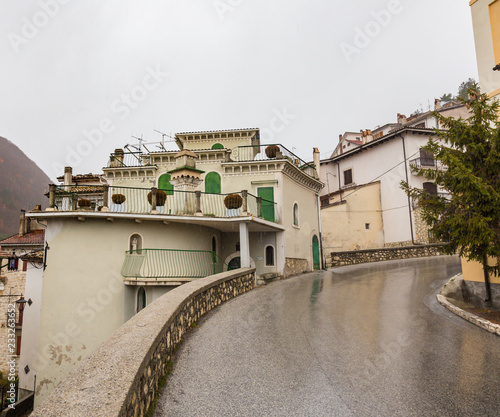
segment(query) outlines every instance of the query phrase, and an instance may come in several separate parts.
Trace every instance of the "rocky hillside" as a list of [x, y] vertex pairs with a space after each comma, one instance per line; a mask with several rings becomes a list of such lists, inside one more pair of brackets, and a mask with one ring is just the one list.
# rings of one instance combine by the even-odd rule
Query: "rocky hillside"
[[48, 185], [51, 181], [47, 175], [15, 145], [7, 139], [0, 137], [0, 237], [10, 236], [18, 231], [19, 223], [19, 213], [21, 209], [32, 210], [36, 204], [41, 204], [46, 207], [48, 200], [43, 194], [48, 191]]

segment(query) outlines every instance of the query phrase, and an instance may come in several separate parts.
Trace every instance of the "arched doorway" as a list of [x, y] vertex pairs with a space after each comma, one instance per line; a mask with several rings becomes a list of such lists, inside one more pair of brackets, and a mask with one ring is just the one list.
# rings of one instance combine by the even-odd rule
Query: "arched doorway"
[[146, 307], [146, 293], [144, 288], [140, 286], [137, 292], [137, 310], [136, 308], [137, 313], [139, 312]]
[[320, 268], [320, 258], [319, 241], [317, 236], [313, 234], [312, 243], [313, 263], [313, 269], [315, 270], [319, 270]]

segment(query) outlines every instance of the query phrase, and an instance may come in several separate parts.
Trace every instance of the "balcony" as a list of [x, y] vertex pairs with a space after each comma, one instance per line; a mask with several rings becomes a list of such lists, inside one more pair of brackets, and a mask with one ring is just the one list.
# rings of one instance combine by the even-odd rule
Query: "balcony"
[[240, 146], [233, 149], [231, 155], [231, 161], [236, 162], [264, 161], [287, 160], [296, 166], [305, 173], [310, 176], [317, 179], [317, 175], [315, 165], [304, 161], [281, 144], [271, 144], [269, 145], [262, 145]]
[[85, 211], [139, 214], [153, 214], [183, 216], [201, 216], [223, 218], [230, 218], [250, 215], [279, 224], [281, 221], [279, 211], [276, 203], [253, 195], [245, 191], [234, 193], [240, 196], [242, 204], [239, 208], [227, 208], [224, 201], [228, 194], [210, 194], [199, 191], [186, 191], [170, 190], [166, 191], [166, 196], [160, 197], [159, 192], [156, 188], [139, 188], [107, 186], [59, 186], [51, 185], [49, 193], [49, 208], [61, 212], [78, 211]]
[[223, 272], [227, 266], [217, 254], [211, 251], [191, 250], [153, 249], [139, 249], [125, 252], [125, 257], [121, 272], [128, 285], [147, 285], [148, 283], [152, 285], [157, 285], [162, 282], [166, 285], [178, 285], [184, 282]]
[[417, 159], [410, 160], [409, 163], [410, 167], [416, 170], [423, 169], [439, 169], [439, 170], [443, 169], [443, 164], [439, 161], [438, 161], [433, 158], [415, 158]]

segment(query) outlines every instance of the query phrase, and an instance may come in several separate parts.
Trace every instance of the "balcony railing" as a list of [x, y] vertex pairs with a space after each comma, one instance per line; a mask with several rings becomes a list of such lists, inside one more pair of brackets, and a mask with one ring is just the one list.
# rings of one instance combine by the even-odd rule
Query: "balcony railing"
[[317, 178], [317, 174], [315, 169], [315, 165], [304, 161], [281, 144], [271, 144], [269, 145], [263, 145], [241, 146], [237, 147], [232, 150], [231, 157], [233, 162], [265, 161], [280, 160], [287, 160], [312, 177]]
[[198, 191], [190, 191], [168, 190], [165, 198], [160, 197], [159, 192], [156, 188], [140, 188], [108, 186], [109, 185], [84, 187], [78, 186], [59, 186], [51, 185], [49, 193], [49, 207], [61, 211], [101, 211], [106, 207], [105, 211], [120, 213], [176, 215], [180, 216], [191, 215], [223, 218], [227, 218], [251, 215], [277, 223], [281, 222], [280, 214], [276, 203], [253, 195], [245, 191], [231, 194], [238, 194], [242, 200], [242, 207], [230, 209], [226, 208], [224, 200], [228, 194], [211, 194]]
[[107, 165], [108, 168], [136, 167], [145, 166], [151, 166], [151, 158], [149, 153], [139, 152], [125, 152], [118, 150], [111, 154], [111, 155]]
[[216, 253], [211, 251], [191, 250], [151, 249], [139, 249], [126, 252], [124, 262], [121, 271], [122, 276], [126, 278], [201, 278], [218, 273], [223, 272], [225, 264], [221, 258]]
[[443, 165], [441, 161], [438, 161], [433, 158], [415, 158], [417, 159], [410, 160], [409, 163], [410, 166], [415, 169], [439, 169], [439, 170], [443, 169]]

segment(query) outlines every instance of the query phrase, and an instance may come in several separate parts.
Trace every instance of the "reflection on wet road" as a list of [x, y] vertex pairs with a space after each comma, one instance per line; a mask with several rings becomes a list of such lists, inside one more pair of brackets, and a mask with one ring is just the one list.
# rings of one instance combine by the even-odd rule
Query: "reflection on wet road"
[[461, 271], [456, 257], [437, 257], [339, 268], [332, 271], [312, 273], [257, 289], [233, 300], [207, 316], [182, 347], [157, 408], [156, 416], [500, 416], [500, 339], [453, 315], [435, 302], [435, 295], [447, 279]]

